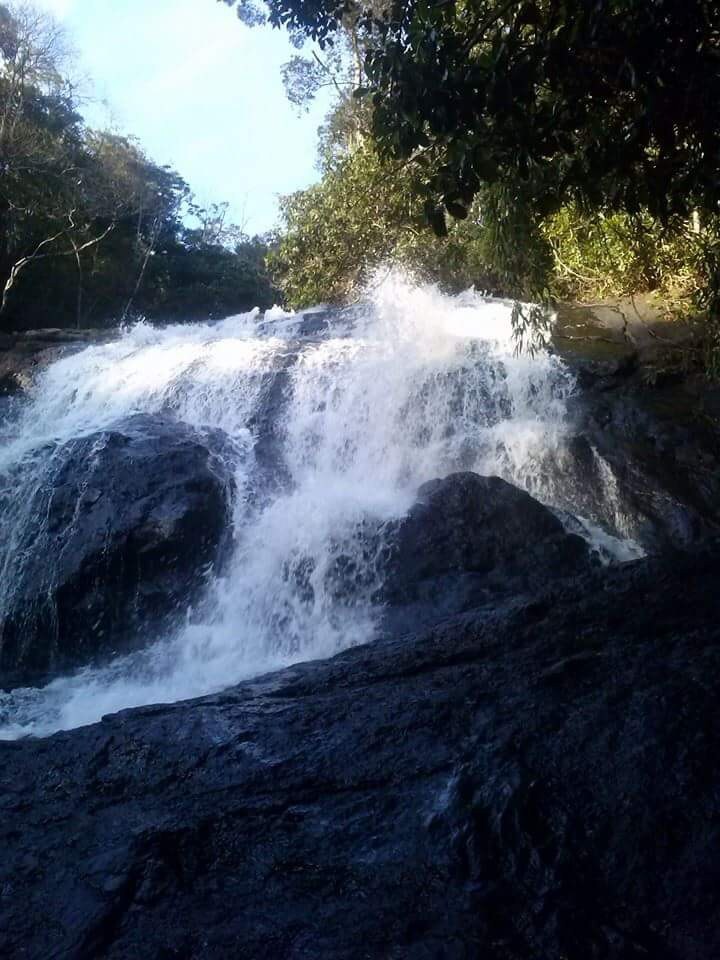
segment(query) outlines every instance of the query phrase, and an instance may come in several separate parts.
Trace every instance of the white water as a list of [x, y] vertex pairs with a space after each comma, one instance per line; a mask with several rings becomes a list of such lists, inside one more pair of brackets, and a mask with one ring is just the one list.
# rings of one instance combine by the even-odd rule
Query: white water
[[[220, 427], [234, 439], [237, 491], [233, 557], [223, 577], [212, 583], [201, 613], [189, 610], [185, 627], [141, 653], [55, 681], [42, 690], [16, 690], [0, 697], [0, 738], [44, 734], [93, 722], [105, 714], [126, 707], [198, 696], [295, 661], [321, 657], [372, 638], [378, 614], [370, 598], [378, 583], [376, 558], [368, 553], [361, 526], [403, 516], [424, 481], [461, 469], [504, 476], [550, 504], [555, 496], [546, 467], [565, 434], [566, 402], [575, 384], [560, 360], [549, 355], [515, 356], [508, 306], [470, 293], [451, 299], [430, 288], [416, 288], [390, 277], [351, 323], [315, 338], [298, 339], [298, 318], [278, 311], [234, 317], [215, 325], [178, 325], [161, 330], [138, 324], [112, 343], [92, 347], [57, 362], [44, 373], [0, 457], [0, 475], [23, 462], [38, 465], [34, 476], [42, 478], [48, 447], [98, 431], [131, 414], [169, 412], [196, 428]], [[263, 383], [297, 354], [289, 368], [288, 402], [282, 413], [281, 455], [289, 483], [266, 497], [250, 498], [257, 476], [253, 452], [256, 439], [248, 425], [263, 396]], [[6, 536], [0, 550], [0, 614], [22, 559], [15, 548], [28, 493], [19, 489], [6, 512]], [[339, 596], [332, 577], [338, 563], [355, 568], [357, 585], [351, 601]]]

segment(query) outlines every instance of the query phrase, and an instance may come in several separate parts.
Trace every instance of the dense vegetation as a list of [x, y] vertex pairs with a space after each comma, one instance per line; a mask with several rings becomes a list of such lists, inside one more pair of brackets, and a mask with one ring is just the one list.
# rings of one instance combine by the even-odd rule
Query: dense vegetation
[[195, 319], [225, 315], [257, 305], [266, 306], [278, 298], [263, 266], [267, 245], [261, 238], [248, 238], [226, 222], [227, 207], [220, 203], [203, 210], [194, 203], [189, 187], [175, 171], [152, 162], [132, 139], [86, 128], [78, 111], [77, 97], [68, 76], [69, 62], [64, 35], [51, 18], [28, 5], [0, 5], [0, 318], [0, 329], [46, 326], [100, 326], [143, 314], [155, 319]]
[[592, 4], [579, 0], [375, 0], [370, 3], [285, 0], [226, 0], [249, 25], [265, 22], [288, 27], [297, 46], [312, 41], [311, 55], [293, 57], [284, 76], [292, 99], [301, 106], [325, 82], [337, 89], [337, 105], [322, 138], [322, 183], [284, 201], [285, 232], [273, 263], [279, 283], [292, 303], [345, 296], [384, 259], [400, 260], [420, 274], [457, 287], [468, 283], [517, 296], [590, 298], [656, 291], [671, 312], [717, 314], [720, 271], [720, 129], [715, 118], [720, 94], [720, 7], [710, 0], [598, 0]]

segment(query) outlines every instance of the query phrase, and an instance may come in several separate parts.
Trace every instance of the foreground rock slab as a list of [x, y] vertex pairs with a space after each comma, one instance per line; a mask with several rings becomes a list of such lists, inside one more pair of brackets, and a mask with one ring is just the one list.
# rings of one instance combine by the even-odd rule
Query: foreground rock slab
[[356, 958], [526, 960], [570, 958], [706, 960], [720, 956], [720, 595], [720, 553], [715, 549], [594, 572], [491, 614], [466, 613], [421, 636], [408, 636], [349, 651], [329, 661], [306, 664], [199, 701], [134, 710], [47, 740], [0, 743], [0, 955], [15, 958]]

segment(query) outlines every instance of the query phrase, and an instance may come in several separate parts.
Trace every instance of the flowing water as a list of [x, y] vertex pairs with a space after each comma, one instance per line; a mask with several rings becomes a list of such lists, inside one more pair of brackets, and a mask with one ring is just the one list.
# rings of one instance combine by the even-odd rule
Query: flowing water
[[[545, 353], [533, 357], [514, 354], [509, 305], [469, 293], [453, 298], [390, 277], [361, 305], [347, 311], [291, 315], [278, 310], [233, 317], [217, 324], [172, 326], [162, 329], [137, 324], [113, 341], [61, 359], [45, 371], [11, 429], [13, 434], [0, 453], [0, 475], [24, 468], [4, 507], [5, 534], [0, 549], [0, 615], [30, 558], [23, 540], [32, 488], [49, 481], [54, 452], [66, 441], [95, 433], [134, 413], [169, 413], [201, 432], [218, 427], [233, 440], [228, 447], [236, 480], [232, 557], [180, 629], [139, 653], [56, 680], [43, 689], [23, 689], [0, 695], [0, 738], [39, 735], [92, 722], [123, 707], [198, 696], [296, 661], [320, 657], [373, 638], [379, 612], [372, 601], [380, 576], [378, 558], [362, 535], [368, 521], [377, 526], [404, 515], [423, 482], [462, 469], [503, 476], [550, 505], [558, 501], [557, 473], [548, 468], [566, 432], [566, 403], [574, 388], [573, 377], [558, 358]], [[357, 570], [351, 597], [336, 588], [334, 574], [340, 562]], [[274, 448], [266, 449], [270, 423]]]

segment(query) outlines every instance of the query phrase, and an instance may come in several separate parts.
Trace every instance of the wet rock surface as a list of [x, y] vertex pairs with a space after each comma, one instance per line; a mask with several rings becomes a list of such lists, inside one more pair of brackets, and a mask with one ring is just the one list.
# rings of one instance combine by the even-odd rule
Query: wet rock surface
[[126, 712], [91, 727], [43, 740], [0, 744], [0, 952], [11, 958], [243, 957], [254, 958], [485, 958], [492, 960], [569, 958], [709, 960], [720, 955], [720, 811], [719, 778], [720, 593], [708, 587], [720, 576], [718, 544], [584, 575], [489, 611], [467, 613], [427, 632], [351, 650], [327, 661], [305, 664], [201, 700]]
[[468, 471], [425, 483], [418, 492], [418, 500], [393, 533], [391, 551], [381, 598], [386, 603], [385, 626], [393, 630], [412, 629], [505, 595], [516, 596], [563, 576], [576, 575], [592, 562], [586, 541], [567, 531], [551, 511], [523, 491], [497, 477], [483, 477]]
[[575, 511], [625, 537], [636, 539], [647, 551], [655, 553], [667, 547], [692, 545], [720, 532], [720, 420], [712, 404], [713, 392], [704, 384], [686, 380], [647, 386], [636, 375], [614, 380], [610, 388], [605, 381], [581, 392], [574, 402], [575, 434], [569, 441], [559, 462], [569, 506]]
[[[720, 541], [705, 539], [720, 530], [720, 403], [707, 388], [665, 377], [648, 386], [642, 360], [632, 349], [618, 359], [611, 352], [575, 363], [581, 389], [571, 405], [573, 434], [553, 464], [570, 509], [660, 555], [605, 570], [595, 566], [585, 543], [531, 497], [498, 479], [459, 473], [421, 487], [418, 502], [393, 531], [383, 598], [387, 606], [383, 639], [320, 662], [306, 663], [198, 700], [125, 712], [70, 733], [0, 745], [0, 955], [15, 958], [246, 958], [336, 960], [711, 960], [720, 955], [720, 593]], [[17, 611], [4, 625], [5, 677], [14, 678], [107, 656], [179, 616], [204, 582], [203, 571], [220, 562], [228, 530], [229, 477], [214, 454], [227, 442], [219, 430], [200, 435], [168, 418], [134, 417], [107, 431], [72, 442], [59, 456], [43, 502], [28, 501], [31, 513], [48, 509], [58, 583], [46, 584], [42, 566], [27, 565]], [[280, 444], [273, 426], [287, 403], [289, 362], [262, 383], [257, 415], [248, 427], [261, 441], [255, 449], [257, 476], [284, 487]], [[338, 586], [352, 611], [353, 569], [339, 565]], [[363, 530], [373, 555], [377, 529]]]
[[46, 329], [14, 333], [0, 334], [0, 398], [17, 395], [26, 392], [39, 372], [66, 353], [82, 349], [91, 344], [113, 339], [117, 337], [117, 330], [78, 330]]
[[584, 516], [620, 536], [636, 539], [648, 552], [658, 552], [669, 546], [688, 546], [720, 533], [720, 392], [699, 374], [688, 369], [687, 360], [697, 349], [695, 328], [664, 316], [660, 305], [648, 297], [595, 305], [566, 305], [560, 308], [554, 347], [577, 377], [578, 390], [570, 406], [572, 434], [555, 467], [558, 474], [557, 505]]
[[[0, 626], [0, 679], [7, 687], [55, 671], [89, 663], [143, 643], [147, 635], [182, 615], [200, 592], [209, 571], [219, 562], [230, 530], [231, 474], [218, 455], [226, 440], [220, 431], [209, 431], [203, 436], [171, 418], [136, 415], [108, 429], [56, 447], [49, 459], [42, 458], [44, 472], [28, 487], [27, 522], [18, 526], [24, 539], [13, 546], [16, 567], [6, 572], [10, 587], [5, 617]], [[13, 475], [4, 477], [1, 485], [11, 488], [21, 480]]]

